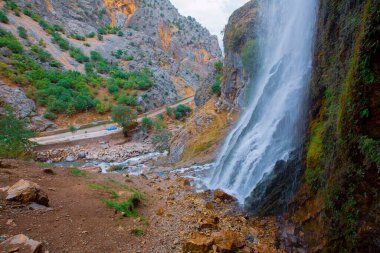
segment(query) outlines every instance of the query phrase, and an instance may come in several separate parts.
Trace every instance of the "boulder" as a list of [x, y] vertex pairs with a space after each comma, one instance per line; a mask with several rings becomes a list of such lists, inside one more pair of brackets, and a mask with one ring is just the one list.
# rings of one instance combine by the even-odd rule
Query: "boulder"
[[213, 242], [214, 244], [214, 239], [200, 233], [196, 233], [192, 234], [191, 238], [185, 241], [182, 249], [184, 253], [208, 253], [212, 248]]
[[215, 245], [217, 246], [218, 252], [225, 253], [231, 252], [235, 252], [239, 249], [244, 247], [244, 238], [237, 232], [230, 230], [225, 230], [227, 231], [213, 233], [211, 237], [214, 241]]
[[22, 234], [21, 234], [14, 236], [6, 240], [0, 244], [0, 252], [6, 252], [31, 253], [41, 253], [42, 251], [42, 243], [28, 238], [28, 237]]
[[81, 168], [81, 170], [89, 173], [93, 173], [95, 174], [103, 172], [101, 171], [103, 170], [99, 167], [90, 167], [86, 168]]
[[221, 200], [225, 202], [230, 202], [235, 201], [235, 198], [232, 196], [220, 190], [216, 190], [215, 192], [214, 190], [214, 200], [220, 199]]
[[47, 195], [40, 187], [40, 186], [33, 182], [21, 179], [7, 190], [7, 195], [6, 200], [11, 201], [17, 201], [21, 203], [26, 204], [34, 202], [43, 205], [48, 206], [48, 204], [49, 200]]

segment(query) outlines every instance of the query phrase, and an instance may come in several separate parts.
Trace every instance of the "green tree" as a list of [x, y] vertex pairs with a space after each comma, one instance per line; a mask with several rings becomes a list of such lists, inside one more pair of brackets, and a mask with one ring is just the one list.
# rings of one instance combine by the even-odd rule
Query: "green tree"
[[111, 115], [113, 121], [123, 128], [123, 132], [125, 136], [128, 136], [129, 131], [137, 124], [137, 113], [132, 110], [131, 107], [126, 106], [124, 105], [120, 105], [122, 106], [117, 106], [112, 108]]
[[11, 109], [6, 109], [5, 115], [0, 116], [0, 158], [25, 158], [29, 156], [34, 145], [29, 139], [35, 136], [35, 133], [29, 130], [27, 130], [25, 121], [17, 119], [12, 113]]

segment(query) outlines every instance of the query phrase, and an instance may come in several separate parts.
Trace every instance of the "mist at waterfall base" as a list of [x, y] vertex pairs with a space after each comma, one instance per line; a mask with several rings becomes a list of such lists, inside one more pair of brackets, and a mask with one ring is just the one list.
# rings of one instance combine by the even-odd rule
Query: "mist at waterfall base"
[[259, 26], [257, 35], [259, 46], [258, 58], [260, 69], [252, 70], [255, 74], [250, 83], [246, 106], [239, 120], [227, 138], [219, 151], [219, 155], [202, 184], [209, 189], [220, 189], [234, 196], [242, 204], [265, 175], [272, 171], [277, 161], [288, 159], [291, 152], [296, 149], [302, 135], [302, 129], [299, 125], [305, 115], [306, 101], [309, 83], [312, 59], [313, 38], [316, 19], [316, 0], [270, 0], [259, 3], [258, 13], [259, 17]]

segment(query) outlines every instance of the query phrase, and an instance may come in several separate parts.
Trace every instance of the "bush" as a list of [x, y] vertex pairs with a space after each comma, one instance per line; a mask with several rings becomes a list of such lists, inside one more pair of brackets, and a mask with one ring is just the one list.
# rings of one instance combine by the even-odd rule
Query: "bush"
[[121, 105], [133, 106], [137, 106], [138, 104], [137, 97], [133, 96], [128, 96], [124, 94], [120, 96], [118, 100], [118, 104]]
[[19, 26], [18, 28], [17, 26], [18, 33], [20, 37], [24, 39], [28, 39], [28, 35], [26, 29], [23, 27]]
[[7, 24], [9, 23], [9, 20], [5, 13], [2, 11], [0, 11], [0, 22]]
[[12, 51], [13, 53], [18, 54], [23, 52], [23, 47], [22, 45], [11, 33], [4, 30], [0, 28], [0, 48], [5, 47], [6, 47]]
[[27, 129], [26, 122], [18, 119], [12, 113], [11, 109], [7, 108], [4, 116], [0, 116], [0, 158], [24, 158], [29, 157], [33, 144], [28, 140], [36, 135], [33, 132]]
[[70, 56], [76, 60], [76, 61], [80, 63], [89, 62], [89, 57], [87, 56], [78, 48], [71, 47], [69, 52]]
[[184, 105], [180, 105], [178, 106], [177, 106], [174, 112], [175, 119], [180, 120], [189, 115], [192, 111], [192, 109]]
[[152, 129], [154, 124], [153, 120], [147, 117], [144, 117], [142, 120], [141, 125], [143, 129], [143, 130], [147, 131]]
[[61, 67], [61, 63], [60, 63], [54, 59], [52, 55], [48, 52], [41, 48], [36, 45], [32, 45], [34, 46], [31, 46], [31, 51], [35, 58], [41, 61], [42, 62], [47, 62], [53, 67]]
[[96, 34], [94, 33], [96, 32], [91, 32], [85, 36], [88, 38], [94, 38]]
[[53, 39], [52, 40], [53, 43], [58, 44], [58, 45], [61, 49], [62, 51], [66, 51], [70, 50], [70, 44], [66, 39], [62, 38], [60, 34], [56, 32], [53, 32], [52, 35]]
[[212, 86], [211, 89], [213, 94], [217, 95], [218, 96], [222, 95], [221, 94], [221, 87], [220, 82], [216, 81]]
[[97, 37], [99, 41], [103, 41], [103, 35], [102, 34], [98, 34]]
[[105, 105], [99, 101], [100, 102], [96, 103], [95, 109], [97, 113], [102, 114], [106, 113], [107, 109]]
[[43, 116], [47, 119], [51, 120], [55, 120], [57, 117], [55, 114], [49, 111], [46, 111]]
[[121, 37], [125, 35], [124, 34], [122, 31], [119, 31], [118, 33], [119, 34], [117, 35]]
[[123, 132], [125, 136], [127, 136], [130, 129], [137, 124], [137, 115], [130, 107], [122, 105], [123, 106], [117, 106], [112, 108], [111, 115], [113, 121], [117, 123], [123, 128]]
[[6, 0], [5, 3], [5, 8], [13, 11], [17, 10], [18, 7], [16, 3], [12, 1], [8, 0]]
[[100, 62], [99, 62], [95, 64], [95, 68], [98, 73], [103, 74], [107, 74], [109, 73], [111, 68], [110, 67], [107, 62], [102, 62], [104, 61]]
[[82, 36], [78, 34], [71, 34], [71, 37], [76, 40], [85, 41], [86, 39], [86, 37], [84, 36]]
[[223, 63], [222, 61], [218, 61], [214, 63], [214, 68], [218, 74], [222, 73], [223, 71]]

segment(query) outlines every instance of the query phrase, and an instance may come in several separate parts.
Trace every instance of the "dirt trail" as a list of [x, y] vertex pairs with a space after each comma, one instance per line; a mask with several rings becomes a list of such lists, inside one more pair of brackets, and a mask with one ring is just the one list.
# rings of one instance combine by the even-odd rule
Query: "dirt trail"
[[[68, 252], [72, 253], [97, 252], [152, 252], [163, 253], [182, 252], [182, 244], [188, 237], [191, 232], [200, 231], [206, 235], [221, 229], [231, 229], [248, 238], [256, 238], [254, 243], [246, 241], [244, 250], [239, 252], [274, 252], [275, 238], [275, 229], [274, 219], [247, 219], [237, 213], [235, 204], [216, 203], [212, 201], [209, 193], [195, 194], [185, 180], [174, 175], [161, 177], [154, 174], [143, 177], [134, 177], [126, 178], [119, 174], [89, 174], [84, 177], [73, 177], [68, 174], [68, 169], [62, 169], [54, 168], [55, 175], [46, 175], [36, 163], [8, 160], [2, 162], [0, 169], [0, 187], [11, 185], [22, 178], [38, 183], [48, 194], [52, 211], [33, 211], [24, 206], [5, 202], [5, 193], [0, 193], [0, 235], [7, 237], [22, 233], [33, 239], [44, 243], [44, 248], [50, 252]], [[124, 185], [142, 192], [146, 197], [141, 206], [137, 210], [141, 218], [126, 218], [106, 206], [101, 200], [110, 198], [110, 193], [97, 189], [93, 186], [114, 184], [109, 180], [116, 180]], [[217, 228], [205, 229], [199, 224], [208, 214], [217, 215], [220, 220]], [[143, 234], [139, 237], [136, 232], [141, 230]], [[205, 207], [212, 205], [212, 210]]]

